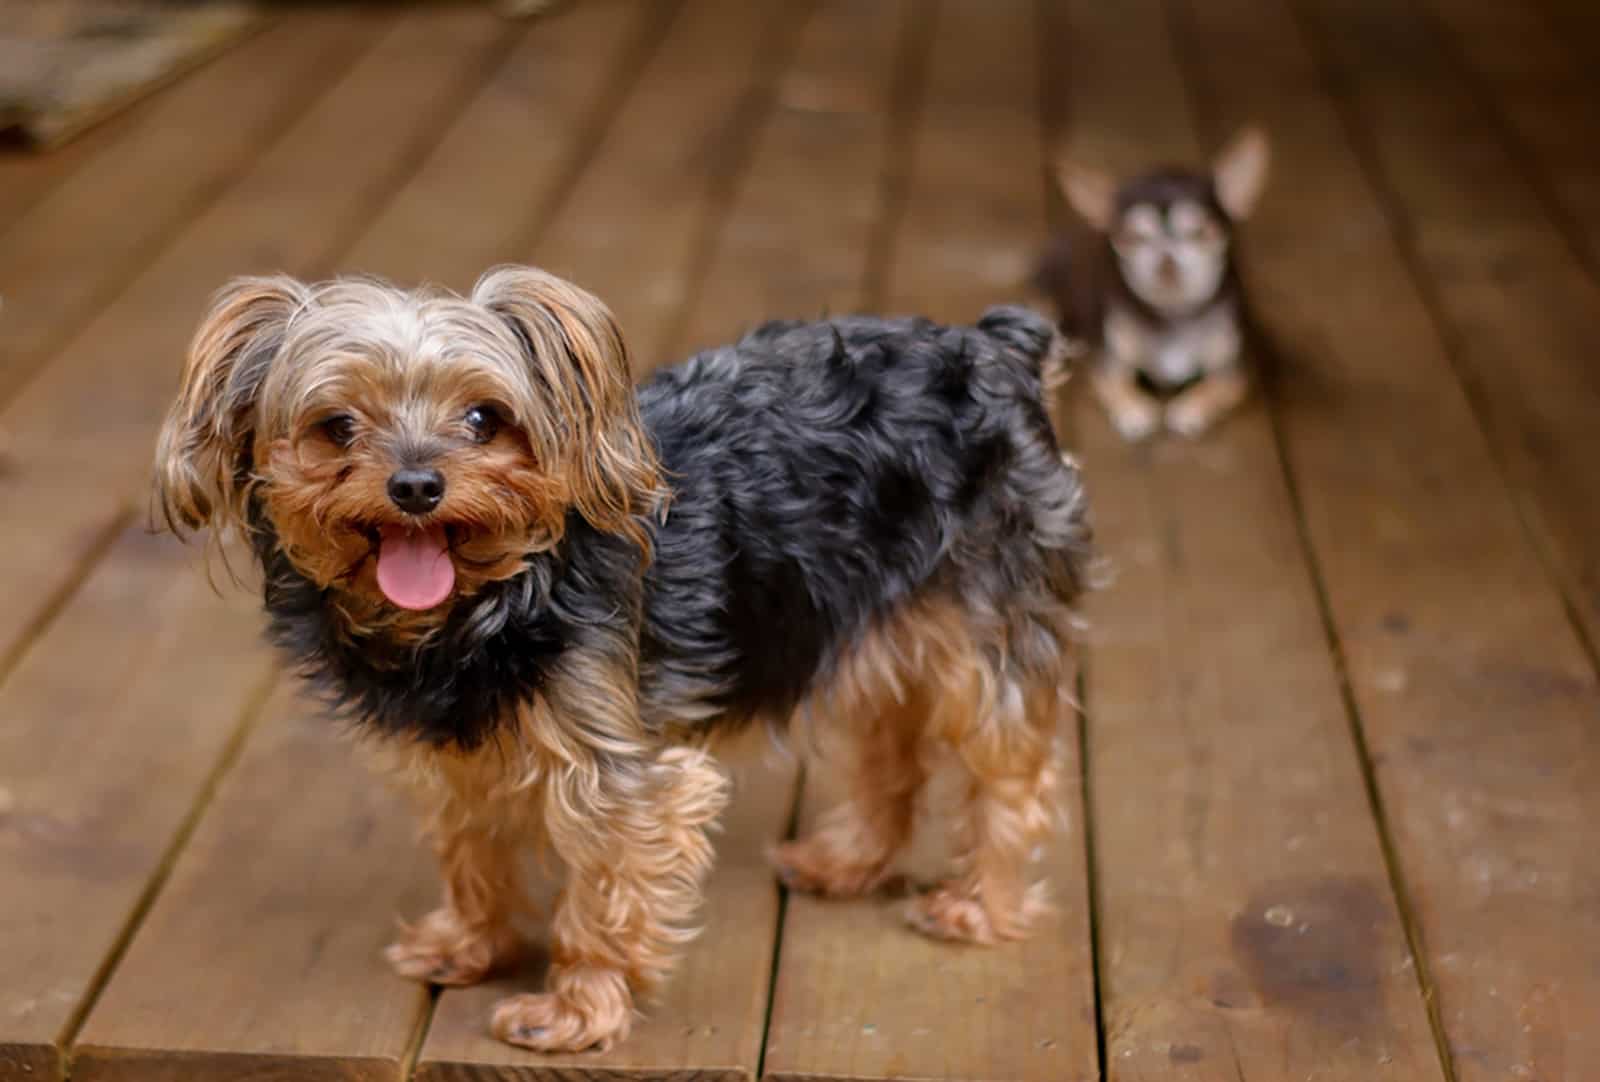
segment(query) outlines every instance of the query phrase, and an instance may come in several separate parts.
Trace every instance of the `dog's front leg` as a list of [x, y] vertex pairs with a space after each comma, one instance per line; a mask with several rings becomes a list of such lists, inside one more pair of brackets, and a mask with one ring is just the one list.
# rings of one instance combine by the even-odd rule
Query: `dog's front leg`
[[463, 771], [461, 777], [435, 782], [426, 798], [431, 807], [427, 827], [437, 856], [444, 885], [444, 903], [414, 924], [403, 924], [399, 938], [385, 951], [389, 961], [401, 976], [442, 985], [469, 985], [513, 963], [522, 953], [523, 942], [512, 921], [529, 906], [519, 881], [519, 824], [487, 817], [475, 804], [471, 771]]
[[706, 830], [727, 801], [725, 778], [704, 753], [669, 747], [650, 757], [607, 760], [553, 774], [545, 785], [544, 822], [553, 848], [567, 865], [568, 877], [551, 925], [551, 968], [545, 993], [517, 995], [498, 1004], [493, 1015], [493, 1033], [508, 1042], [544, 1051], [602, 1049], [628, 1036], [636, 995], [648, 992], [664, 978], [694, 931], [690, 925], [713, 857]]

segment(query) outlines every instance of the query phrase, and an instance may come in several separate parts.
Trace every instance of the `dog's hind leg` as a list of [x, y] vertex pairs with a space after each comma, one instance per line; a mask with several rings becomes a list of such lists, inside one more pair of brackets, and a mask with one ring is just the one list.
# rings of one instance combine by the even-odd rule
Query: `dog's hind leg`
[[955, 875], [912, 900], [907, 918], [914, 927], [933, 937], [987, 944], [1026, 936], [1048, 909], [1043, 882], [1031, 882], [1032, 862], [1058, 823], [1061, 776], [1061, 724], [1070, 701], [1060, 673], [1047, 670], [1023, 681], [994, 667], [990, 694], [951, 694], [945, 699], [951, 711], [977, 708], [964, 719], [948, 714], [936, 729], [954, 750], [963, 777], [962, 799], [955, 811], [954, 836], [957, 864]]
[[843, 799], [820, 816], [813, 830], [804, 838], [777, 846], [772, 855], [780, 877], [790, 889], [839, 897], [862, 895], [878, 888], [888, 877], [895, 857], [910, 839], [917, 796], [926, 777], [918, 754], [926, 722], [926, 706], [920, 699], [904, 703], [891, 701], [871, 715], [834, 719], [821, 737], [830, 741], [827, 765], [830, 776], [841, 778], [845, 788]]

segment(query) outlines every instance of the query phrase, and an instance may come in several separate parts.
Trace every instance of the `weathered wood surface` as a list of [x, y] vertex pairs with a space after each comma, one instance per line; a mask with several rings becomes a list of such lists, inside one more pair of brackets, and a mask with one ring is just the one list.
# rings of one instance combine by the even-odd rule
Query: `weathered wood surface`
[[115, 957], [124, 933], [135, 927], [147, 892], [163, 869], [273, 668], [258, 644], [256, 608], [248, 597], [217, 598], [193, 558], [169, 538], [152, 538], [136, 527], [121, 532], [74, 600], [0, 687], [0, 955], [8, 960], [0, 991], [0, 1079], [28, 1067], [47, 1079], [57, 1070], [58, 1050], [97, 990], [106, 961]]
[[333, 723], [296, 696], [295, 681], [284, 680], [253, 728], [243, 752], [184, 849], [163, 890], [78, 1037], [71, 1070], [73, 1079], [220, 1082], [246, 1077], [346, 1080], [394, 1079], [425, 1018], [430, 999], [425, 988], [396, 978], [380, 953], [395, 931], [397, 916], [414, 916], [432, 905], [434, 886], [425, 850], [416, 844], [409, 809], [363, 770]]
[[198, 213], [254, 162], [258, 155], [325, 90], [332, 76], [351, 63], [371, 36], [371, 22], [337, 10], [270, 30], [184, 81], [118, 126], [116, 141], [88, 168], [65, 180], [6, 233], [0, 247], [0, 402], [7, 398], [120, 289]]
[[[1170, 440], [1131, 448], [1116, 435], [1089, 394], [1079, 394], [1075, 415], [1101, 543], [1118, 565], [1113, 585], [1093, 603], [1085, 691], [1106, 1068], [1111, 1081], [1198, 1078], [1296, 1081], [1310, 1077], [1443, 1081], [1426, 1010], [1365, 791], [1362, 760], [1354, 743], [1264, 396], [1256, 398], [1200, 442]], [[1124, 176], [1155, 159], [1203, 165], [1221, 134], [1199, 138], [1168, 16], [1158, 0], [1132, 0], [1115, 9], [1083, 0], [1070, 4], [1049, 45], [1062, 62], [1063, 154]], [[1143, 73], [1135, 87], [1122, 74], [1136, 65]], [[1241, 258], [1254, 255], [1248, 222]], [[1265, 199], [1291, 198], [1273, 183]]]
[[1252, 240], [1260, 316], [1284, 356], [1284, 393], [1279, 401], [1287, 455], [1369, 757], [1455, 1076], [1462, 1082], [1518, 1077], [1575, 1080], [1595, 1074], [1598, 1033], [1583, 1021], [1597, 1012], [1600, 868], [1588, 856], [1600, 792], [1588, 782], [1600, 761], [1595, 675], [1530, 537], [1448, 353], [1423, 283], [1396, 241], [1396, 223], [1363, 165], [1361, 149], [1372, 137], [1329, 91], [1346, 82], [1338, 66], [1363, 51], [1367, 68], [1402, 66], [1408, 51], [1390, 60], [1371, 43], [1394, 15], [1374, 4], [1365, 14], [1305, 4], [1303, 13], [1255, 1], [1187, 3], [1185, 24], [1204, 95], [1223, 128], [1251, 117], [1269, 125], [1280, 141], [1278, 197], [1265, 203]]
[[[0, 1079], [73, 1078], [852, 1078], [1120, 1080], [1338, 1077], [1586, 1082], [1600, 1072], [1598, 867], [1588, 856], [1600, 755], [1591, 368], [1598, 284], [1595, 119], [1591, 4], [1484, 5], [1461, 0], [1139, 0], [1126, 4], [887, 0], [585, 0], [545, 19], [507, 24], [482, 4], [306, 9], [54, 154], [0, 162], [0, 907]], [[762, 856], [794, 810], [794, 765], [742, 766], [700, 939], [631, 1042], [603, 1056], [537, 1058], [486, 1037], [488, 1004], [537, 973], [430, 1001], [381, 962], [392, 919], [426, 909], [437, 886], [405, 813], [276, 679], [249, 592], [210, 593], [195, 555], [140, 530], [150, 443], [205, 297], [236, 272], [362, 270], [464, 288], [492, 262], [532, 259], [591, 286], [620, 312], [640, 373], [769, 318], [868, 308], [969, 320], [990, 302], [1027, 298], [1024, 276], [1059, 207], [1044, 172], [1057, 148], [1118, 169], [1202, 155], [1243, 122], [1264, 123], [1276, 141], [1275, 177], [1245, 244], [1248, 280], [1278, 372], [1273, 388], [1202, 443], [1125, 447], [1086, 401], [1070, 416], [1117, 581], [1092, 603], [1082, 749], [1073, 738], [1068, 828], [1049, 860], [1060, 911], [1046, 935], [1021, 949], [951, 951], [902, 929], [895, 899], [836, 904], [781, 898]], [[812, 779], [800, 812], [813, 815], [827, 779]]]

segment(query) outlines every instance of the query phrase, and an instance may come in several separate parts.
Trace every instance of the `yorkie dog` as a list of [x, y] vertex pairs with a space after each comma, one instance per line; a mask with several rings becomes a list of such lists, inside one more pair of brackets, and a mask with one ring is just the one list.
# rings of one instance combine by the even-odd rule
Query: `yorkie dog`
[[1239, 134], [1216, 158], [1209, 172], [1180, 168], [1157, 169], [1121, 183], [1091, 167], [1064, 160], [1057, 176], [1069, 203], [1096, 235], [1089, 241], [1063, 236], [1042, 259], [1036, 283], [1056, 299], [1063, 331], [1079, 346], [1098, 355], [1090, 383], [1121, 435], [1130, 440], [1144, 439], [1162, 426], [1181, 436], [1200, 436], [1245, 399], [1250, 384], [1241, 361], [1242, 295], [1233, 253], [1236, 228], [1252, 212], [1266, 182], [1270, 153], [1266, 137], [1252, 128]]
[[809, 837], [776, 850], [781, 876], [795, 888], [848, 896], [880, 885], [911, 830], [916, 795], [940, 750], [965, 771], [953, 877], [913, 900], [912, 924], [931, 935], [983, 943], [1024, 934], [1042, 905], [1027, 865], [1056, 817], [1059, 723], [1070, 700], [1070, 640], [1091, 546], [1077, 468], [1058, 448], [1048, 404], [1061, 364], [1050, 322], [1022, 308], [993, 308], [973, 328], [864, 317], [764, 325], [737, 344], [705, 352], [634, 389], [621, 332], [604, 304], [578, 287], [534, 268], [492, 270], [467, 297], [356, 278], [309, 285], [286, 277], [238, 279], [220, 294], [197, 334], [159, 443], [155, 496], [171, 529], [242, 530], [260, 564], [273, 637], [358, 727], [421, 804], [444, 879], [443, 905], [403, 931], [387, 956], [402, 976], [449, 986], [474, 982], [520, 953], [516, 922], [530, 907], [517, 873], [523, 848], [547, 843], [569, 872], [551, 920], [547, 990], [499, 1002], [491, 1026], [502, 1040], [544, 1051], [605, 1047], [629, 1033], [636, 996], [658, 984], [686, 940], [713, 853], [706, 834], [726, 802], [726, 779], [710, 757], [709, 736], [757, 718], [777, 726], [798, 715], [843, 746], [847, 797]]

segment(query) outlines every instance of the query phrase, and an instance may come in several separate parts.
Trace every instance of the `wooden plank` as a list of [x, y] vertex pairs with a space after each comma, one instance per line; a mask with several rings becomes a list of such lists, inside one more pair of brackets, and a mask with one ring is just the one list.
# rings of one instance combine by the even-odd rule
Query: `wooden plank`
[[257, 620], [249, 598], [218, 598], [178, 543], [131, 528], [123, 532], [70, 607], [13, 674], [0, 695], [0, 898], [0, 955], [6, 959], [6, 978], [0, 982], [0, 1077], [54, 1077], [61, 1043], [99, 980], [98, 974], [236, 730], [244, 706], [259, 695], [272, 670], [257, 641]]
[[[0, 237], [13, 222], [19, 220], [55, 187], [115, 142], [116, 125], [108, 125], [56, 151], [49, 153], [28, 153], [19, 145], [0, 145]], [[137, 105], [123, 123], [134, 123], [139, 109]]]
[[[1121, 566], [1113, 587], [1093, 600], [1086, 700], [1103, 1023], [1109, 1080], [1362, 1078], [1443, 1079], [1373, 816], [1266, 409], [1259, 397], [1199, 443], [1177, 440], [1134, 446], [1119, 439], [1090, 395], [1076, 395], [1076, 415], [1099, 541]], [[1113, 11], [1091, 0], [1075, 0], [1048, 45], [1065, 72], [1059, 92], [1070, 114], [1068, 154], [1124, 177], [1163, 162], [1204, 162], [1160, 0], [1126, 2]]]
[[[0, 569], [0, 673], [51, 605], [64, 595], [128, 507], [145, 505], [144, 485], [154, 433], [174, 391], [183, 350], [208, 296], [233, 274], [277, 270], [313, 274], [329, 265], [371, 213], [414, 168], [419, 151], [430, 144], [511, 30], [487, 9], [451, 6], [411, 9], [227, 194], [192, 223], [120, 296], [86, 324], [61, 355], [0, 414], [0, 427], [11, 435], [4, 486], [8, 503], [30, 511], [0, 523], [8, 558]], [[392, 117], [384, 139], [371, 138], [375, 116]]]
[[[1457, 1079], [1587, 1079], [1600, 1066], [1600, 1034], [1584, 1022], [1600, 1009], [1600, 870], [1589, 857], [1600, 794], [1590, 782], [1600, 764], [1595, 678], [1520, 522], [1400, 253], [1303, 36], [1285, 9], [1248, 0], [1184, 5], [1192, 56], [1224, 125], [1255, 119], [1267, 124], [1281, 143], [1279, 178], [1253, 235], [1253, 277], [1262, 319], [1287, 356], [1283, 416], [1287, 451], [1375, 774]], [[1371, 8], [1339, 22], [1345, 33], [1383, 33], [1391, 17]], [[1403, 37], [1383, 65], [1412, 62]]]
[[[1370, 62], [1348, 77], [1383, 174], [1382, 185], [1403, 216], [1412, 253], [1427, 273], [1456, 358], [1469, 375], [1475, 404], [1513, 481], [1522, 509], [1592, 644], [1600, 641], [1600, 510], [1592, 465], [1600, 456], [1600, 435], [1592, 421], [1600, 409], [1600, 381], [1593, 367], [1593, 345], [1600, 337], [1600, 155], [1591, 137], [1600, 130], [1600, 100], [1525, 7], [1480, 7], [1451, 0], [1427, 0], [1452, 27], [1395, 12], [1393, 37], [1416, 42], [1406, 71]], [[1461, 54], [1434, 45], [1436, 28], [1459, 41], [1478, 77], [1463, 78]], [[1486, 112], [1501, 122], [1485, 127]]]
[[226, 189], [351, 60], [369, 36], [370, 24], [347, 13], [312, 13], [268, 31], [181, 82], [122, 125], [123, 137], [85, 169], [71, 176], [7, 233], [0, 249], [0, 293], [5, 299], [4, 319], [0, 321], [0, 401], [4, 401], [51, 353], [78, 330], [84, 318], [127, 282], [191, 216]]
[[257, 26], [263, 14], [246, 0], [211, 0], [178, 8], [125, 2], [113, 5], [57, 0], [49, 5], [8, 4], [0, 40], [5, 62], [0, 78], [0, 125], [36, 146], [57, 146], [206, 62]]
[[828, 0], [802, 30], [794, 63], [778, 78], [772, 110], [758, 136], [748, 172], [723, 223], [702, 291], [669, 347], [670, 356], [728, 342], [766, 318], [811, 318], [859, 310], [865, 302], [867, 261], [883, 214], [883, 175], [889, 164], [886, 122], [903, 3], [868, 0]]
[[1548, 21], [1553, 31], [1561, 38], [1575, 58], [1593, 77], [1596, 73], [1596, 65], [1600, 63], [1600, 10], [1588, 0], [1540, 0], [1531, 6]]
[[[151, 1079], [256, 1077], [394, 1078], [419, 1032], [430, 1000], [423, 989], [392, 975], [379, 950], [393, 936], [395, 915], [414, 916], [426, 910], [438, 886], [424, 847], [416, 845], [411, 812], [386, 797], [324, 720], [301, 720], [316, 711], [280, 691], [85, 1026], [75, 1056], [74, 1077]], [[526, 191], [547, 183], [593, 134], [580, 122], [626, 55], [631, 25], [650, 22], [643, 6], [602, 0], [540, 26], [501, 63], [395, 201], [406, 213], [383, 215], [373, 228], [413, 238], [409, 214], [439, 214], [441, 207], [501, 191], [508, 215], [519, 207], [510, 185], [484, 185], [463, 163], [486, 160], [484, 142], [501, 151], [495, 168], [516, 167]], [[536, 155], [507, 158], [504, 145], [530, 121], [570, 135]], [[425, 252], [408, 253], [419, 264], [430, 254], [452, 267], [483, 256], [480, 236], [465, 231]], [[526, 80], [525, 71], [556, 52], [583, 58], [560, 66], [560, 82]], [[399, 250], [369, 236], [356, 249]], [[450, 189], [444, 185], [441, 168], [453, 163]]]
[[341, 272], [378, 274], [405, 283], [428, 281], [465, 291], [489, 266], [528, 258], [529, 237], [538, 235], [558, 211], [648, 56], [677, 12], [677, 3], [642, 3], [637, 0], [587, 0], [539, 20], [411, 179], [339, 262]]
[[382, 947], [393, 937], [396, 915], [425, 911], [436, 889], [426, 852], [415, 844], [412, 816], [401, 800], [360, 765], [336, 723], [295, 695], [297, 680], [281, 683], [234, 770], [228, 775], [79, 1036], [73, 1055], [73, 1078], [81, 1080], [228, 1080], [243, 1076], [341, 1080], [394, 1079], [430, 1004], [427, 989], [395, 978], [382, 957]]
[[[496, 1042], [486, 1028], [495, 1001], [539, 981], [534, 971], [475, 988], [443, 992], [420, 1059], [417, 1078], [431, 1082], [463, 1082], [474, 1079], [599, 1078], [750, 1079], [757, 1073], [778, 918], [778, 892], [764, 853], [782, 835], [793, 807], [793, 765], [764, 765], [748, 750], [736, 756], [736, 795], [717, 843], [717, 864], [707, 887], [703, 935], [689, 948], [682, 966], [622, 1045], [602, 1055], [539, 1056]], [[791, 159], [796, 134], [778, 115], [764, 127], [746, 181], [735, 194], [696, 307], [683, 322], [702, 327], [746, 298], [748, 282], [774, 274], [767, 248], [748, 249], [743, 222], [762, 219], [776, 186], [793, 183], [776, 165]], [[740, 29], [742, 41], [728, 40], [727, 11], [716, 4], [691, 3], [645, 72], [617, 123], [616, 132], [632, 131], [666, 99], [688, 90], [680, 65], [720, 41], [725, 55], [758, 57], [761, 21], [753, 18]], [[876, 42], [886, 21], [892, 27], [898, 6], [884, 12], [831, 0], [803, 26], [792, 66], [773, 70], [747, 69], [744, 81], [724, 80], [715, 97], [707, 86], [694, 87], [704, 97], [692, 113], [720, 125], [717, 115], [749, 93], [747, 80], [777, 78], [780, 88], [811, 78], [829, 86], [838, 62], [834, 52], [846, 27], [869, 33]], [[579, 193], [610, 184], [605, 175], [659, 152], [629, 139], [602, 150], [580, 182]], [[796, 282], [795, 303], [813, 306], [861, 253], [846, 249], [824, 249], [815, 256], [822, 269], [809, 283]], [[692, 231], [656, 234], [668, 246], [642, 255], [665, 279], [691, 273]], [[619, 206], [569, 209], [563, 216], [573, 236], [585, 234], [586, 214], [627, 217], [644, 212], [652, 193], [646, 190]], [[805, 234], [778, 222], [778, 241], [799, 247]], [[670, 310], [642, 329], [660, 341], [663, 323], [680, 321]], [[684, 139], [682, 130], [661, 130], [653, 138]], [[692, 196], [691, 178], [684, 178], [681, 199]], [[699, 189], [706, 191], [716, 178], [703, 174]], [[612, 267], [596, 263], [597, 273], [613, 273]]]
[[[1039, 72], [1031, 19], [1014, 0], [996, 7], [992, 20], [975, 0], [954, 0], [925, 10], [920, 17], [933, 20], [938, 37], [918, 108], [908, 197], [895, 241], [880, 305], [888, 312], [911, 312], [951, 320], [973, 320], [986, 303], [1021, 299], [1043, 231], [1043, 167], [1038, 121]], [[969, 41], [975, 52], [966, 58], [961, 54]]]
[[1591, 71], [1586, 71], [1551, 21], [1541, 15], [1537, 4], [1476, 4], [1468, 0], [1426, 0], [1424, 5], [1438, 23], [1457, 60], [1471, 72], [1481, 104], [1508, 126], [1528, 160], [1523, 165], [1543, 183], [1545, 198], [1559, 210], [1591, 264], [1600, 262], [1600, 153], [1596, 152], [1592, 135], [1600, 129], [1600, 103]]
[[[1075, 745], [1065, 770], [1070, 825], [1044, 861], [1059, 911], [1028, 943], [970, 950], [927, 940], [904, 927], [901, 900], [833, 901], [792, 895], [788, 903], [766, 1057], [767, 1078], [788, 1080], [893, 1078], [1086, 1080], [1097, 1076], [1092, 965]], [[1024, 3], [917, 4], [917, 18], [933, 20], [927, 72], [914, 132], [902, 231], [891, 240], [885, 287], [890, 308], [961, 320], [974, 319], [985, 302], [1016, 297], [1043, 228], [1033, 7]], [[826, 802], [825, 783], [808, 785], [803, 816], [809, 821]]]
[[764, 0], [696, 0], [686, 6], [584, 174], [545, 235], [537, 238], [531, 252], [541, 265], [586, 287], [612, 306], [630, 342], [636, 371], [642, 373], [670, 359], [675, 323], [692, 296], [708, 246], [771, 97], [773, 73], [780, 70], [796, 24], [810, 5]]

